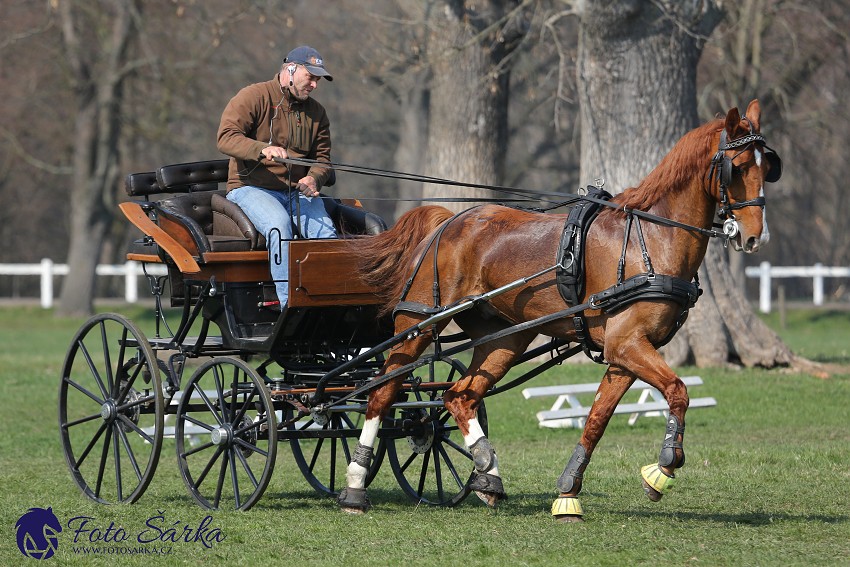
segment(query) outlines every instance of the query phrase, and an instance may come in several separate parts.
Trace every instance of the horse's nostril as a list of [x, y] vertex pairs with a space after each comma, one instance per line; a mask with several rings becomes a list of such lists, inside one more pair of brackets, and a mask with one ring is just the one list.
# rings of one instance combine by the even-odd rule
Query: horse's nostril
[[756, 252], [759, 247], [759, 239], [755, 237], [751, 237], [746, 240], [745, 250], [748, 252]]

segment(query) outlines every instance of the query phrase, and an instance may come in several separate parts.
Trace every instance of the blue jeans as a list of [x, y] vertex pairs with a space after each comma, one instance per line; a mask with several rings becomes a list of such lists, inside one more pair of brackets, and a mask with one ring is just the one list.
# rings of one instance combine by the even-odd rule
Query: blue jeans
[[[282, 308], [287, 303], [289, 286], [288, 275], [288, 240], [293, 239], [293, 222], [297, 227], [296, 215], [298, 211], [296, 197], [300, 198], [300, 228], [303, 236], [307, 238], [335, 238], [337, 234], [332, 221], [328, 215], [321, 198], [307, 198], [296, 190], [287, 192], [275, 191], [253, 186], [243, 186], [227, 192], [227, 199], [236, 204], [242, 209], [260, 233], [265, 236], [270, 254], [270, 268], [272, 277], [275, 283], [277, 295]], [[282, 240], [278, 246], [278, 239]]]

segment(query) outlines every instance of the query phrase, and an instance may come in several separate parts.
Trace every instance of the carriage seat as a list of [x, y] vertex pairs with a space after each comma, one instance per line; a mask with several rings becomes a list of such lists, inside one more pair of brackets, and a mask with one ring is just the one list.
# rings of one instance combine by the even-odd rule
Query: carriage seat
[[[127, 192], [132, 196], [146, 196], [168, 193], [173, 195], [150, 204], [151, 208], [156, 211], [158, 223], [170, 233], [183, 235], [184, 245], [199, 257], [208, 252], [239, 252], [266, 249], [265, 237], [260, 234], [239, 206], [226, 199], [224, 189], [219, 189], [219, 184], [227, 180], [228, 159], [163, 166], [154, 173], [133, 174], [127, 177], [125, 185]], [[358, 207], [347, 205], [336, 199], [323, 196], [324, 205], [340, 234], [377, 234], [387, 229], [385, 221], [377, 215]]]

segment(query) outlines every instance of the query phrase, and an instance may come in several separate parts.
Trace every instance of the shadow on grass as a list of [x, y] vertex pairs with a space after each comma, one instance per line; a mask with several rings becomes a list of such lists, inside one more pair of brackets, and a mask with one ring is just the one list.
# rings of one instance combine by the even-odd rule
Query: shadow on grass
[[626, 518], [633, 518], [637, 517], [668, 520], [672, 517], [681, 520], [704, 522], [713, 522], [725, 524], [737, 524], [759, 526], [769, 525], [779, 521], [806, 522], [815, 521], [827, 524], [842, 524], [850, 522], [850, 516], [842, 515], [803, 514], [798, 515], [782, 513], [776, 514], [768, 512], [750, 512], [737, 514], [717, 513], [682, 512], [664, 510], [654, 511], [640, 510], [628, 510], [619, 512], [608, 512]]

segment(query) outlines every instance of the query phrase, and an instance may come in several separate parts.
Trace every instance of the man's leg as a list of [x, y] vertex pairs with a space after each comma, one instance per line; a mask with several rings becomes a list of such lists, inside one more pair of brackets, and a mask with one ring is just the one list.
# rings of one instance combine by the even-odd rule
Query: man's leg
[[[318, 197], [308, 198], [294, 191], [290, 195], [290, 211], [294, 222], [300, 211], [300, 228], [301, 234], [307, 238], [336, 238], [337, 234], [332, 220], [329, 216], [324, 206], [323, 200]], [[300, 205], [296, 203], [295, 198], [296, 193], [300, 199]]]
[[277, 295], [282, 309], [287, 302], [289, 285], [288, 278], [288, 241], [292, 239], [292, 230], [289, 215], [284, 204], [287, 198], [284, 193], [264, 189], [252, 186], [244, 186], [227, 192], [227, 199], [239, 205], [260, 233], [266, 237], [268, 248], [270, 252], [270, 271], [275, 283]]

